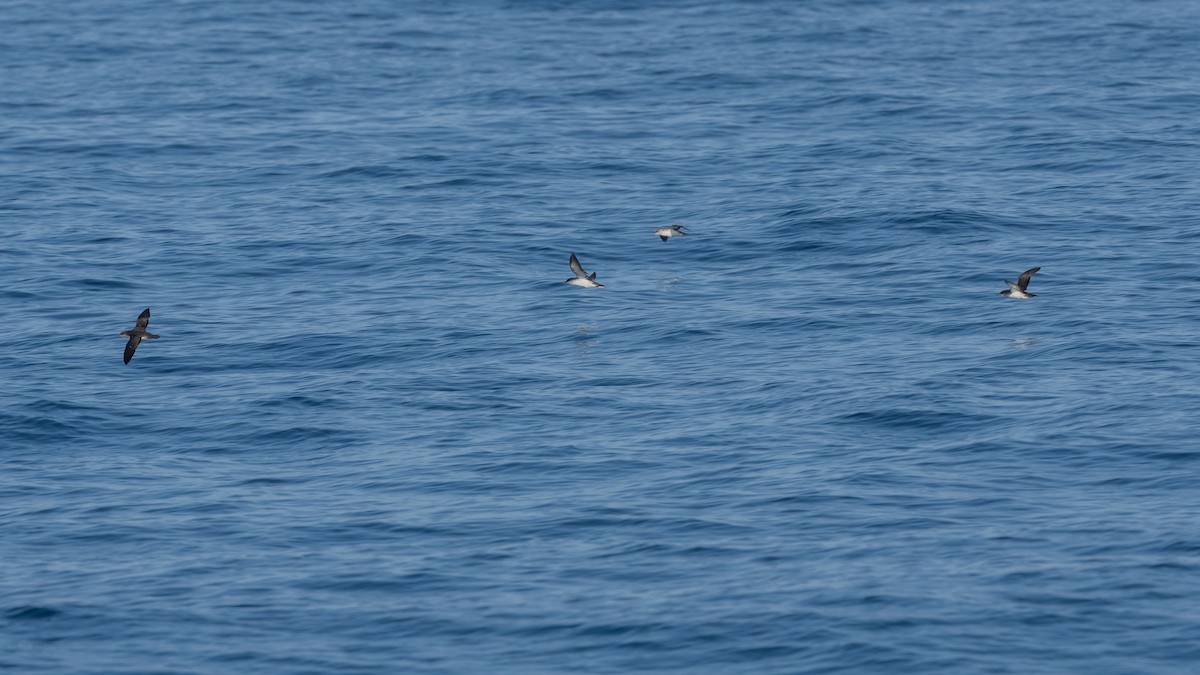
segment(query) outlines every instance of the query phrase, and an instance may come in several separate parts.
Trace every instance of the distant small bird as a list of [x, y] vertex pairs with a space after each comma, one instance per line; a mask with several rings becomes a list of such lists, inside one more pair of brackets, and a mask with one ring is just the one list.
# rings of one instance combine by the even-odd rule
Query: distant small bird
[[572, 253], [569, 261], [571, 270], [575, 273], [575, 277], [566, 280], [565, 283], [587, 288], [602, 287], [604, 285], [595, 281], [596, 273], [592, 273], [590, 276], [585, 272], [574, 253]]
[[1028, 270], [1020, 275], [1017, 283], [1005, 280], [1009, 288], [1008, 290], [1000, 291], [1000, 295], [1013, 298], [1024, 299], [1035, 297], [1036, 294], [1025, 292], [1028, 286], [1032, 275], [1039, 271], [1041, 267], [1036, 267]]
[[659, 228], [655, 230], [654, 234], [658, 235], [665, 243], [670, 237], [679, 236], [683, 236], [688, 233], [683, 230], [687, 230], [685, 226], [678, 224], [673, 224], [668, 227]]
[[134, 328], [121, 332], [119, 336], [127, 336], [129, 339], [124, 350], [124, 363], [128, 364], [134, 354], [142, 339], [157, 339], [161, 336], [150, 333], [146, 330], [150, 317], [150, 309], [146, 308], [139, 316]]

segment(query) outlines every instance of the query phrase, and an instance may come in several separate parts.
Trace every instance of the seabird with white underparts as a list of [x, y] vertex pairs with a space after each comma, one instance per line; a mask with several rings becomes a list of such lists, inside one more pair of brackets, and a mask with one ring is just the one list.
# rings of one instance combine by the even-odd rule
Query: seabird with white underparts
[[673, 224], [668, 227], [659, 228], [655, 230], [654, 234], [658, 235], [665, 243], [670, 237], [679, 236], [683, 236], [687, 234], [684, 230], [686, 230], [685, 226], [678, 224]]
[[603, 285], [595, 281], [597, 274], [593, 272], [590, 276], [585, 272], [574, 253], [571, 253], [569, 262], [571, 270], [574, 272], [575, 276], [565, 281], [565, 283], [577, 286], [588, 288], [603, 287]]
[[1042, 268], [1036, 267], [1023, 272], [1019, 277], [1017, 283], [1005, 280], [1009, 288], [1008, 290], [1000, 291], [1000, 295], [1013, 298], [1024, 299], [1034, 298], [1036, 294], [1030, 293], [1026, 291], [1032, 276]]

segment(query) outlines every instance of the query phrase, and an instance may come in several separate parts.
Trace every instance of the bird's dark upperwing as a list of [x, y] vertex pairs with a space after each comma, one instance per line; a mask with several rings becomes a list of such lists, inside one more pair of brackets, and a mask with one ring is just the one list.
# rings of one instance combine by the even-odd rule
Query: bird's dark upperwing
[[[146, 308], [139, 316], [136, 323], [136, 327], [144, 329], [148, 326], [148, 324], [150, 317], [150, 308]], [[128, 353], [132, 354], [132, 350]]]
[[570, 257], [570, 267], [577, 277], [582, 278], [588, 278], [586, 273], [573, 252]]
[[129, 363], [142, 339], [139, 335], [131, 335], [125, 347], [124, 354], [124, 363], [127, 364]]
[[1030, 269], [1021, 274], [1018, 280], [1018, 286], [1021, 291], [1025, 291], [1029, 284], [1032, 275], [1039, 271], [1041, 267], [1036, 267], [1031, 269]]

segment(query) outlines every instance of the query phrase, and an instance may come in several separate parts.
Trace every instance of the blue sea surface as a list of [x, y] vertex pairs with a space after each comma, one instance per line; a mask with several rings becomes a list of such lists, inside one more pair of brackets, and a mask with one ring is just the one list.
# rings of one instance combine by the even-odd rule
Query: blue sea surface
[[[1197, 673], [1200, 657], [1200, 3], [1189, 0], [1063, 2], [963, 0], [316, 2], [293, 0], [11, 0], [0, 7], [0, 670], [18, 673]], [[119, 335], [149, 306], [153, 333], [126, 366]], [[1003, 298], [1004, 282], [1037, 265], [1027, 301]], [[567, 286], [572, 251], [605, 288]], [[690, 233], [662, 243], [652, 230], [678, 222]]]

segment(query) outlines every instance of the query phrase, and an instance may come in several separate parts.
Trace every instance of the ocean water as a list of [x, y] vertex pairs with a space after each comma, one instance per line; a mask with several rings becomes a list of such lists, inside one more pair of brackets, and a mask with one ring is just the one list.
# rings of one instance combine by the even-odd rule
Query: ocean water
[[[1193, 673], [1200, 664], [1200, 267], [1200, 51], [1200, 5], [1189, 0], [692, 2], [80, 1], [0, 4], [0, 670], [23, 673]], [[119, 335], [148, 306], [154, 333], [124, 366]], [[1001, 298], [1004, 282], [1037, 265], [1028, 302]], [[566, 286], [572, 251], [606, 288]], [[651, 231], [677, 221], [691, 234], [662, 243]]]

